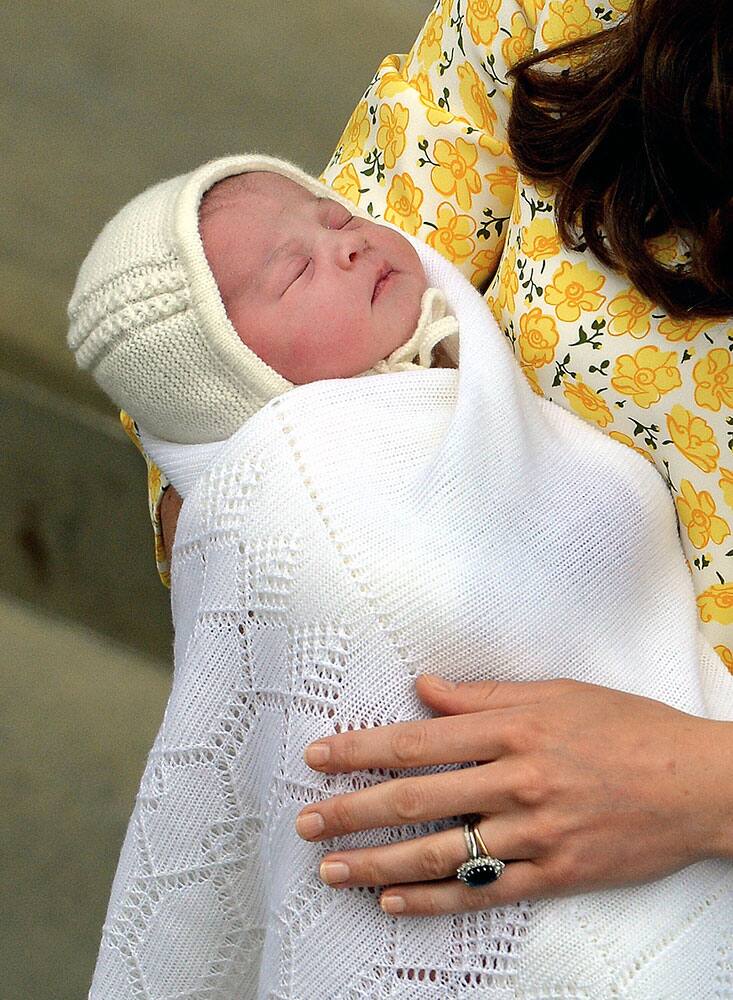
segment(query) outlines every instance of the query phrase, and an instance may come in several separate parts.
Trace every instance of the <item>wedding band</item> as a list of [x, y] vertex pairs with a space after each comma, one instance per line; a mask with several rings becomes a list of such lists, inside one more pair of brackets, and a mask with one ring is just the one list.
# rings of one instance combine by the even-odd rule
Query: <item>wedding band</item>
[[456, 872], [456, 877], [471, 887], [480, 887], [496, 881], [503, 873], [505, 869], [505, 863], [490, 854], [478, 829], [478, 820], [464, 822], [463, 830], [468, 856], [468, 860], [459, 866]]

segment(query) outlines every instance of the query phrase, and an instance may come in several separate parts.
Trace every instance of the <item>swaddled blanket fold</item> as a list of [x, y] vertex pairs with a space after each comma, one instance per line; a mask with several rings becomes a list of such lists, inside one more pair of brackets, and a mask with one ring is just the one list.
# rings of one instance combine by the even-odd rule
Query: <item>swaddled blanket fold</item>
[[454, 680], [574, 677], [665, 701], [689, 713], [733, 719], [733, 683], [697, 631], [693, 588], [678, 540], [673, 506], [663, 481], [647, 461], [531, 391], [482, 298], [449, 263], [414, 239], [431, 284], [442, 289], [460, 327], [460, 370], [438, 369], [311, 384], [274, 400], [221, 446], [155, 454], [186, 494], [173, 556], [175, 670], [170, 700], [144, 774], [117, 871], [91, 997], [310, 1000], [462, 997], [671, 1000], [732, 996], [729, 972], [733, 945], [733, 863], [708, 860], [647, 885], [516, 904], [478, 913], [398, 920], [383, 913], [370, 889], [333, 890], [318, 880], [318, 863], [327, 849], [384, 843], [455, 825], [456, 817], [406, 829], [360, 833], [326, 844], [306, 844], [295, 835], [294, 818], [305, 804], [390, 777], [382, 774], [319, 775], [304, 766], [302, 748], [321, 735], [426, 716], [412, 682], [418, 671], [437, 671]]

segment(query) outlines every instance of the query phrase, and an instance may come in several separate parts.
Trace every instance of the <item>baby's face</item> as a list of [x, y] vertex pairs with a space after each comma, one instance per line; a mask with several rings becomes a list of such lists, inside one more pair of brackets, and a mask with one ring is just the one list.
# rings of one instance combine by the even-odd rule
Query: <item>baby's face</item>
[[243, 342], [278, 373], [296, 385], [320, 379], [349, 377], [368, 370], [408, 340], [416, 328], [427, 280], [419, 259], [411, 244], [397, 232], [379, 224], [353, 216], [336, 201], [318, 197], [287, 178], [271, 172], [254, 172], [220, 182], [204, 197], [198, 222], [204, 249], [228, 315]]

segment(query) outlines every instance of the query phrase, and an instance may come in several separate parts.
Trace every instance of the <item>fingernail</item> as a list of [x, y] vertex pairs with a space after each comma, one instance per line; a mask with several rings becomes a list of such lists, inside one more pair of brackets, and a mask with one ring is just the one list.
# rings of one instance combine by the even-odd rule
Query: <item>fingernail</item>
[[325, 826], [323, 818], [320, 814], [316, 812], [300, 815], [296, 820], [296, 830], [301, 837], [308, 839], [316, 836], [322, 832]]
[[422, 675], [432, 684], [432, 686], [439, 690], [453, 690], [458, 686], [453, 682], [449, 681], [437, 675], [431, 674], [426, 674]]
[[327, 862], [325, 861], [321, 863], [319, 871], [321, 879], [325, 882], [331, 884], [338, 883], [342, 883], [348, 880], [350, 876], [350, 868], [346, 863], [340, 862]]
[[385, 896], [383, 895], [380, 900], [380, 905], [384, 911], [391, 914], [402, 912], [406, 909], [406, 904], [404, 898], [397, 895]]
[[325, 743], [316, 743], [307, 747], [304, 752], [304, 757], [305, 761], [309, 766], [316, 767], [326, 764], [330, 757], [330, 748]]

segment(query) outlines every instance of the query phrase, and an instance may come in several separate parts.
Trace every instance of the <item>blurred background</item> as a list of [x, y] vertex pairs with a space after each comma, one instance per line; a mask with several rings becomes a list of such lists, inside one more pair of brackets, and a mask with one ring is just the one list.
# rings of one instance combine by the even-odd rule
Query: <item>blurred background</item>
[[168, 592], [158, 583], [147, 516], [144, 463], [124, 435], [112, 407], [74, 363], [65, 343], [67, 306], [77, 269], [103, 223], [132, 196], [159, 179], [183, 172], [214, 156], [253, 150], [286, 157], [317, 174], [330, 157], [348, 117], [386, 53], [407, 51], [432, 5], [429, 0], [314, 0], [304, 3], [215, 0], [208, 4], [169, 0], [155, 2], [22, 0], [0, 7], [2, 89], [0, 112], [4, 140], [0, 206], [3, 238], [0, 253], [0, 622], [0, 885], [1, 996], [26, 1000], [68, 1000], [87, 996], [111, 882], [140, 776], [167, 698], [171, 666]]

